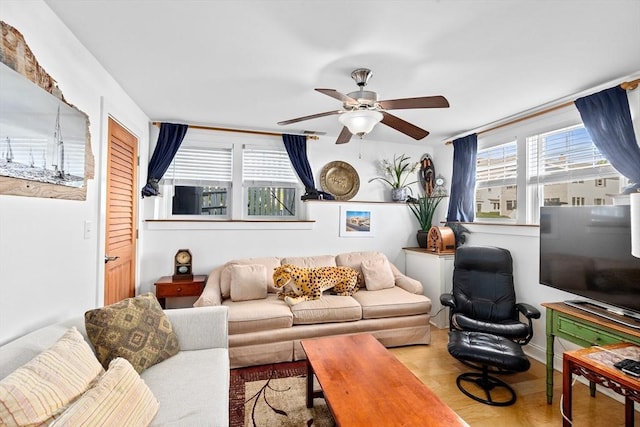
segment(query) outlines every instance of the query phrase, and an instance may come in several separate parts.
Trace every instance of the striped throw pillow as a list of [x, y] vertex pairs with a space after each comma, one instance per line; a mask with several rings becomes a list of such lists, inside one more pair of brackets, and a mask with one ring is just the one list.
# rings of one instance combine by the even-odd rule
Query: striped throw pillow
[[100, 378], [94, 387], [89, 390], [79, 399], [75, 402], [57, 419], [49, 427], [66, 427], [89, 426], [96, 427], [105, 426], [131, 426], [142, 427], [150, 424], [159, 408], [159, 404], [151, 391], [128, 361], [123, 358], [117, 358], [110, 362], [107, 372]]
[[13, 426], [38, 425], [47, 422], [60, 413], [94, 383], [94, 382], [104, 371], [90, 347], [75, 327], [65, 333], [54, 345], [0, 381], [0, 425]]

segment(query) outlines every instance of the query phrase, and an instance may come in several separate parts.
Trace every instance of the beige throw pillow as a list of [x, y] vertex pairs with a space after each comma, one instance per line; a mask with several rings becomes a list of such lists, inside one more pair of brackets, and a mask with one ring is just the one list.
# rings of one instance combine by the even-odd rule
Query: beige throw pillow
[[274, 270], [281, 265], [279, 257], [263, 257], [261, 258], [249, 258], [233, 260], [226, 263], [221, 273], [220, 282], [220, 290], [222, 298], [225, 299], [230, 298], [231, 276], [231, 266], [236, 265], [252, 265], [257, 264], [264, 265], [269, 273], [269, 278], [268, 283], [269, 287], [269, 291], [274, 293], [278, 291], [273, 285], [273, 282], [271, 276]]
[[364, 278], [366, 289], [370, 291], [392, 288], [395, 286], [395, 279], [387, 258], [383, 256], [379, 256], [363, 261], [361, 267]]
[[68, 408], [64, 413], [50, 425], [51, 427], [102, 426], [148, 426], [158, 411], [159, 403], [145, 383], [127, 360], [122, 358], [115, 358], [109, 365], [107, 372], [99, 379], [97, 383]]
[[267, 298], [268, 279], [266, 266], [259, 264], [251, 265], [234, 265], [230, 267], [230, 296], [232, 301], [244, 301], [262, 299]]
[[105, 307], [87, 311], [85, 315], [85, 326], [87, 334], [95, 349], [98, 359], [106, 369], [112, 360], [118, 357], [126, 358], [138, 373], [178, 353], [179, 349], [178, 339], [169, 320], [162, 309], [155, 296], [151, 292], [132, 298], [128, 298], [117, 303]]
[[72, 402], [85, 392], [104, 371], [89, 345], [75, 327], [66, 332], [54, 345], [0, 381], [0, 426], [10, 426], [40, 425], [47, 422], [60, 413]]

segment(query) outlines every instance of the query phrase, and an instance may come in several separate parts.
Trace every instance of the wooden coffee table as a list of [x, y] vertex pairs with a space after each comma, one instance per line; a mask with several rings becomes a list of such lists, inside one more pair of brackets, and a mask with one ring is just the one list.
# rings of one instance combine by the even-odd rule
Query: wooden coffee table
[[[450, 407], [444, 403], [391, 353], [370, 334], [359, 334], [302, 340], [301, 344], [307, 356], [307, 407], [313, 407], [313, 397], [324, 397], [337, 425], [345, 427], [350, 426], [468, 426]], [[323, 391], [313, 391], [313, 377], [314, 373]]]

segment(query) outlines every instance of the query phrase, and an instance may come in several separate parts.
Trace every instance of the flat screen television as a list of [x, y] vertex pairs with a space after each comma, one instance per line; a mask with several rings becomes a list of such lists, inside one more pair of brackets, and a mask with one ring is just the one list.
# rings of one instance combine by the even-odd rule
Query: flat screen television
[[640, 259], [631, 255], [631, 234], [630, 207], [626, 204], [612, 206], [588, 206], [572, 207], [564, 206], [542, 207], [540, 211], [540, 257], [539, 280], [541, 284], [553, 287], [589, 299], [566, 302], [591, 312], [590, 307], [596, 307], [595, 314], [613, 313], [611, 320], [619, 321], [623, 317], [630, 320], [629, 325], [640, 329]]

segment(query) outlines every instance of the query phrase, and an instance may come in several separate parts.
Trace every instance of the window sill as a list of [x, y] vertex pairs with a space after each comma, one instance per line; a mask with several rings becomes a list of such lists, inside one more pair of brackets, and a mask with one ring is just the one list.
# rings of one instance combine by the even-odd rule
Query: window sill
[[266, 230], [312, 230], [316, 221], [310, 220], [218, 220], [196, 219], [149, 219], [144, 221], [147, 230]]
[[476, 222], [472, 223], [460, 223], [472, 233], [493, 234], [510, 235], [530, 237], [539, 237], [539, 225], [527, 224], [512, 224], [502, 223], [480, 222]]
[[404, 206], [408, 203], [404, 202], [399, 202], [377, 201], [371, 201], [349, 200], [338, 200], [311, 199], [303, 201], [306, 203], [323, 203], [346, 204], [380, 204], [397, 205]]

